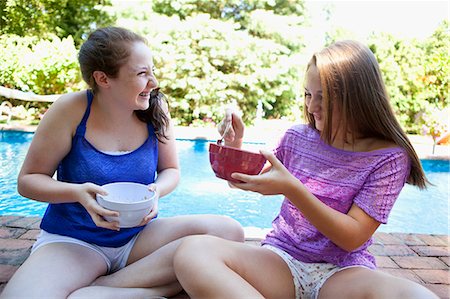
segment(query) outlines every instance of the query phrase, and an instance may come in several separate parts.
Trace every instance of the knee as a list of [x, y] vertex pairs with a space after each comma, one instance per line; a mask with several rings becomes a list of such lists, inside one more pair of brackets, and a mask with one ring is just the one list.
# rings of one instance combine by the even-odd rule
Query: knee
[[205, 251], [209, 244], [209, 239], [212, 236], [206, 235], [194, 235], [190, 236], [184, 237], [181, 243], [177, 248], [174, 255], [174, 265], [178, 265], [179, 267], [183, 267], [189, 264], [198, 262], [200, 259], [200, 257], [207, 256]]
[[411, 281], [407, 287], [397, 289], [397, 298], [403, 298], [420, 299], [424, 298], [433, 299], [438, 299], [439, 297], [430, 290], [424, 286], [417, 283]]
[[430, 299], [438, 298], [434, 293], [424, 286], [410, 280], [403, 278], [396, 277], [392, 277], [389, 283], [386, 283], [380, 286], [375, 284], [370, 288], [367, 288], [363, 298], [398, 298], [421, 299], [425, 298]]
[[178, 247], [173, 257], [173, 269], [178, 280], [183, 282], [185, 284], [189, 283], [191, 273], [197, 272], [201, 262], [198, 258], [204, 255], [203, 251], [205, 247], [202, 244], [204, 239], [209, 237], [206, 235], [195, 235], [186, 237], [185, 237], [181, 243]]
[[244, 242], [245, 238], [244, 236], [244, 232], [243, 228], [239, 222], [232, 218], [227, 216], [214, 216], [217, 217], [214, 225], [210, 226], [210, 234], [218, 237], [234, 241], [240, 242]]
[[184, 238], [175, 252], [173, 259], [173, 264], [174, 270], [179, 280], [182, 277], [189, 277], [193, 273], [197, 273], [197, 270], [205, 266], [212, 257], [211, 253], [214, 252], [214, 242], [216, 238], [208, 235], [195, 235]]

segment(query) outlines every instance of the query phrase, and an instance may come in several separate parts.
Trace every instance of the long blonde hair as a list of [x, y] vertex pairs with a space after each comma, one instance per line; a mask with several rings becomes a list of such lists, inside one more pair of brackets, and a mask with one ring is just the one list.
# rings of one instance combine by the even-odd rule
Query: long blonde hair
[[[324, 127], [321, 133], [322, 139], [331, 145], [334, 138], [332, 128], [333, 106], [337, 105], [340, 115], [339, 129], [356, 134], [362, 137], [371, 137], [393, 142], [406, 151], [411, 161], [411, 170], [407, 182], [422, 189], [429, 183], [425, 176], [419, 159], [411, 143], [395, 117], [381, 74], [377, 60], [369, 48], [359, 42], [346, 40], [337, 42], [314, 54], [309, 63], [308, 68], [313, 64], [317, 67], [321, 81], [322, 95], [322, 108], [325, 112]], [[307, 110], [305, 105], [305, 117], [311, 126], [315, 128], [314, 118]]]

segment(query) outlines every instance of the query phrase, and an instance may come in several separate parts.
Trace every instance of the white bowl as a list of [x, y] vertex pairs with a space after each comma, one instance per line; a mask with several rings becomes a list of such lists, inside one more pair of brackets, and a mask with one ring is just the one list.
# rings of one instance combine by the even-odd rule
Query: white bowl
[[115, 217], [105, 216], [104, 218], [108, 221], [118, 221], [121, 228], [128, 228], [137, 226], [142, 220], [151, 210], [154, 204], [156, 195], [155, 192], [148, 190], [148, 185], [130, 182], [118, 182], [114, 183], [106, 184], [102, 186], [109, 194], [105, 196], [97, 194], [97, 202], [103, 207], [107, 209], [119, 212], [119, 217]]

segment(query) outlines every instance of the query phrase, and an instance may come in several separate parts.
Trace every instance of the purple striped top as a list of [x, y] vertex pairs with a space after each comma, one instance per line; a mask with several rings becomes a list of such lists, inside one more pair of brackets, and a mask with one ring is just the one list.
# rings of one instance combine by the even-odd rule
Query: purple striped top
[[[296, 125], [286, 132], [275, 151], [277, 157], [292, 174], [296, 177], [321, 201], [334, 209], [346, 214], [354, 203], [377, 221], [383, 223], [387, 223], [388, 216], [399, 194], [405, 183], [410, 171], [410, 162], [407, 153], [400, 147], [389, 148], [365, 152], [354, 152], [337, 149], [327, 144], [321, 139], [318, 131], [306, 125]], [[285, 251], [298, 260], [310, 263], [330, 263], [340, 266], [363, 265], [373, 269], [376, 268], [375, 259], [367, 250], [372, 242], [372, 238], [351, 253], [340, 248], [316, 229], [288, 199], [284, 198], [279, 214], [272, 222], [273, 229], [267, 235], [263, 243], [277, 247]]]

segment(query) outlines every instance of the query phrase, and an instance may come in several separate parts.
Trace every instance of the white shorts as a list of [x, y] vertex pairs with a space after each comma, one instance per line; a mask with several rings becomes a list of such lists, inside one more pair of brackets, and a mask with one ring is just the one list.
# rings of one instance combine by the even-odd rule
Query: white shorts
[[340, 267], [330, 263], [307, 263], [299, 261], [284, 251], [276, 247], [266, 244], [262, 246], [274, 252], [284, 260], [290, 269], [293, 278], [295, 289], [295, 295], [296, 299], [317, 299], [321, 288], [327, 279], [331, 277], [334, 274], [345, 269], [356, 267], [365, 267], [359, 265], [343, 267]]
[[134, 245], [139, 234], [135, 236], [126, 244], [120, 247], [115, 248], [113, 247], [105, 247], [85, 242], [81, 240], [75, 238], [49, 233], [43, 230], [42, 229], [39, 235], [31, 250], [31, 254], [41, 247], [47, 244], [56, 243], [70, 243], [80, 245], [85, 247], [91, 249], [99, 254], [104, 260], [107, 266], [107, 273], [109, 274], [117, 271], [125, 267], [127, 261], [130, 253]]

